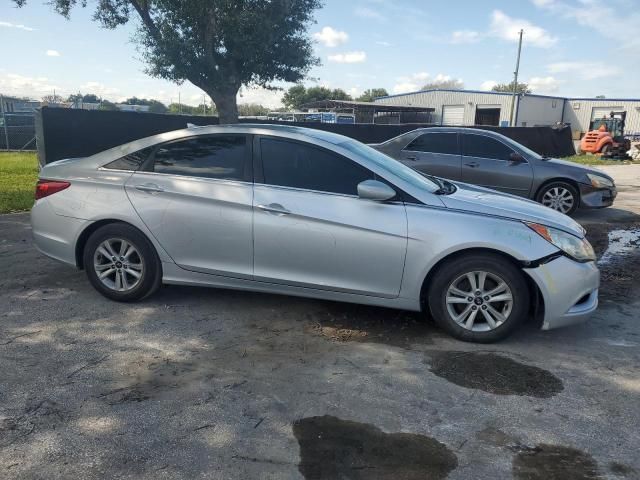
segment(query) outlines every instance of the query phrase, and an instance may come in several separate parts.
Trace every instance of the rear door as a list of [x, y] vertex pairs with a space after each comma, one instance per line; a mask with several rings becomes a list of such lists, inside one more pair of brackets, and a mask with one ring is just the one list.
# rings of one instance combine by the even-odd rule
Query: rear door
[[416, 138], [402, 150], [401, 161], [408, 166], [421, 172], [453, 180], [460, 180], [461, 176], [461, 158], [457, 133], [434, 132], [423, 134]]
[[320, 289], [392, 298], [398, 296], [402, 278], [407, 242], [407, 220], [404, 204], [400, 201], [379, 202], [360, 199], [357, 195], [357, 185], [362, 181], [376, 178], [375, 174], [352, 160], [327, 149], [308, 143], [266, 136], [256, 138], [254, 149], [256, 153], [256, 182], [254, 192], [254, 272], [256, 280]]
[[240, 278], [252, 278], [253, 258], [252, 223], [252, 170], [250, 137], [243, 134], [216, 134], [189, 138], [161, 145], [153, 152], [141, 171], [136, 171], [126, 183], [126, 191], [135, 209], [157, 240], [178, 265], [188, 270]]
[[525, 160], [520, 162], [514, 161], [509, 157], [515, 152], [513, 148], [497, 139], [485, 135], [472, 133], [464, 133], [460, 135], [462, 147], [462, 181], [486, 187], [521, 196], [528, 196], [532, 184], [533, 174], [531, 165]]

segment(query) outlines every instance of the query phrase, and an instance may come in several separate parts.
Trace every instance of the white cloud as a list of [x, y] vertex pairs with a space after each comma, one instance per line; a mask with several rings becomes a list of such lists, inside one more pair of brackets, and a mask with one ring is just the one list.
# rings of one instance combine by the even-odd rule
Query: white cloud
[[480, 86], [480, 90], [487, 91], [491, 91], [493, 87], [497, 85], [499, 83], [493, 80], [485, 80]]
[[259, 104], [272, 109], [277, 109], [282, 107], [282, 98], [285, 92], [281, 90], [271, 90], [258, 87], [256, 88], [250, 88], [242, 87], [238, 95], [238, 104]]
[[332, 62], [341, 63], [363, 63], [366, 59], [366, 53], [362, 51], [353, 51], [355, 52], [350, 52], [338, 54], [330, 55], [328, 56], [328, 60]]
[[2, 21], [0, 21], [0, 27], [13, 28], [14, 28], [26, 31], [33, 31], [36, 29], [20, 24], [14, 24], [10, 22]]
[[374, 19], [380, 21], [386, 21], [385, 17], [379, 12], [370, 8], [366, 7], [359, 7], [354, 10], [355, 15], [363, 18], [370, 19]]
[[396, 94], [408, 93], [417, 91], [420, 87], [417, 84], [409, 82], [402, 82], [395, 85], [394, 85], [393, 89], [393, 93]]
[[56, 50], [47, 50], [46, 53], [47, 56], [54, 57], [59, 57], [62, 55]]
[[620, 68], [613, 65], [609, 65], [605, 62], [577, 61], [570, 61], [568, 62], [558, 62], [547, 65], [547, 70], [553, 74], [569, 73], [582, 79], [586, 80], [590, 80], [609, 77], [621, 74], [622, 72]]
[[491, 17], [490, 34], [496, 37], [509, 41], [517, 41], [519, 37], [519, 30], [524, 29], [523, 42], [537, 47], [548, 48], [556, 44], [558, 39], [542, 28], [533, 24], [526, 20], [509, 17], [509, 16], [499, 10], [493, 10]]
[[120, 93], [120, 89], [112, 87], [108, 87], [101, 83], [96, 81], [90, 81], [83, 84], [79, 87], [79, 91], [85, 94], [91, 93], [96, 95], [100, 97], [111, 97]]
[[481, 34], [477, 31], [465, 30], [461, 30], [455, 31], [451, 34], [450, 42], [454, 44], [465, 44], [474, 43], [478, 42], [481, 38]]
[[36, 97], [40, 97], [44, 95], [52, 94], [58, 87], [50, 82], [46, 77], [31, 77], [10, 73], [0, 74], [0, 89], [3, 93], [21, 96]]
[[542, 94], [547, 93], [556, 93], [559, 88], [560, 82], [552, 76], [548, 76], [546, 77], [532, 77], [526, 82], [534, 93], [538, 93]]
[[[637, 9], [629, 5], [621, 5], [613, 9], [609, 4], [590, 0], [580, 0], [576, 2], [553, 0], [531, 0], [537, 7], [545, 9], [554, 14], [575, 21], [580, 25], [594, 29], [604, 37], [615, 40], [615, 47], [621, 47], [634, 49], [640, 47], [640, 36], [636, 34], [624, 34], [620, 32], [637, 32], [640, 21], [640, 14]], [[637, 60], [637, 52], [632, 51], [632, 61]]]
[[324, 26], [321, 31], [313, 34], [313, 38], [318, 41], [322, 44], [327, 47], [334, 47], [338, 46], [347, 42], [349, 37], [347, 33], [343, 31], [336, 30], [329, 26]]
[[385, 41], [376, 41], [375, 44], [378, 45], [385, 47], [390, 47], [393, 45], [389, 42]]

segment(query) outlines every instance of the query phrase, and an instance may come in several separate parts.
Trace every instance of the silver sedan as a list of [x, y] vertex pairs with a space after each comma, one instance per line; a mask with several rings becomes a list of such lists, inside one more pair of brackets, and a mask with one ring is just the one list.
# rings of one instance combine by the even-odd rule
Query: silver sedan
[[582, 321], [597, 308], [599, 273], [583, 229], [567, 216], [527, 200], [483, 188], [425, 177], [382, 153], [349, 138], [319, 131], [287, 126], [237, 125], [189, 128], [145, 138], [88, 157], [53, 162], [42, 169], [31, 216], [35, 246], [46, 255], [84, 270], [93, 286], [106, 297], [119, 301], [136, 301], [156, 292], [163, 283], [241, 289], [343, 301], [430, 313], [440, 326], [458, 339], [481, 342], [497, 341], [514, 331], [527, 317], [535, 316], [544, 330]]

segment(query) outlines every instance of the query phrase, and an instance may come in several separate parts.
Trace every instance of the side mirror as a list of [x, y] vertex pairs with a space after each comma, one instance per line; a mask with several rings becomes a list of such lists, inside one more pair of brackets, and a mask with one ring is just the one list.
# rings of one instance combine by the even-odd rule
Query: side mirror
[[509, 157], [511, 162], [518, 163], [522, 163], [526, 162], [526, 160], [520, 153], [512, 152]]
[[357, 191], [360, 199], [364, 199], [378, 201], [386, 201], [396, 196], [396, 192], [385, 183], [375, 180], [365, 180], [357, 185]]

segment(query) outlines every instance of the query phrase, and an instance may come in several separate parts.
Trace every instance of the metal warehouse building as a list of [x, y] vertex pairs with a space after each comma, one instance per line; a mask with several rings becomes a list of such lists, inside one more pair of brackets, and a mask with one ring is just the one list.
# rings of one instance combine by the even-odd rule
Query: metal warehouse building
[[[640, 135], [640, 99], [602, 99], [570, 98], [531, 94], [525, 94], [516, 96], [514, 108], [514, 126], [524, 127], [529, 126], [547, 126], [563, 123], [569, 124], [577, 137], [590, 129], [593, 120], [608, 114], [612, 111], [627, 111], [626, 132], [631, 135]], [[466, 90], [428, 90], [377, 98], [375, 102], [389, 105], [430, 107], [434, 109], [431, 119], [432, 123], [443, 125], [469, 126], [476, 125], [499, 126], [509, 126], [509, 122], [512, 103], [512, 93]]]

